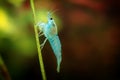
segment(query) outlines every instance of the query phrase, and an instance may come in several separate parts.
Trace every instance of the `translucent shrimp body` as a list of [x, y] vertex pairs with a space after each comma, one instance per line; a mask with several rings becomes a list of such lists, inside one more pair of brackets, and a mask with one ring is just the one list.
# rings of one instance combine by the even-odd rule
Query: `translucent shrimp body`
[[47, 40], [48, 40], [56, 57], [57, 61], [57, 72], [61, 71], [60, 70], [60, 66], [62, 58], [61, 48], [61, 44], [58, 36], [57, 26], [56, 26], [55, 22], [51, 16], [51, 15], [48, 11], [48, 22], [46, 23], [39, 22], [38, 25], [37, 25], [42, 33], [41, 35], [40, 33], [40, 37], [42, 34], [46, 37], [45, 41], [41, 44], [42, 49], [44, 45]]

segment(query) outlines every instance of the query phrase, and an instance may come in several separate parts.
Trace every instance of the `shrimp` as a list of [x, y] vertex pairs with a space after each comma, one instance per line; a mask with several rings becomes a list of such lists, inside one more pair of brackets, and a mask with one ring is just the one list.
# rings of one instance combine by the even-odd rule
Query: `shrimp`
[[44, 41], [41, 45], [41, 50], [43, 48], [47, 40], [48, 40], [51, 46], [57, 60], [57, 72], [60, 72], [60, 66], [62, 58], [61, 45], [61, 43], [58, 35], [57, 26], [54, 20], [51, 16], [51, 14], [49, 11], [48, 14], [47, 19], [48, 19], [47, 23], [40, 22], [39, 21], [37, 25], [39, 30], [40, 30], [39, 35], [40, 38], [43, 34], [45, 36], [45, 40]]

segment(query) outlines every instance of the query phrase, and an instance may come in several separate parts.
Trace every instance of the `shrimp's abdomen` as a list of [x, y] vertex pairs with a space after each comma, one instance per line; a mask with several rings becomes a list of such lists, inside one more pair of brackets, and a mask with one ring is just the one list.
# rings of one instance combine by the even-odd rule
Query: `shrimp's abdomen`
[[62, 58], [61, 48], [61, 44], [58, 36], [56, 35], [54, 36], [53, 37], [48, 39], [52, 48], [57, 60], [57, 70], [59, 73], [60, 69], [60, 66]]

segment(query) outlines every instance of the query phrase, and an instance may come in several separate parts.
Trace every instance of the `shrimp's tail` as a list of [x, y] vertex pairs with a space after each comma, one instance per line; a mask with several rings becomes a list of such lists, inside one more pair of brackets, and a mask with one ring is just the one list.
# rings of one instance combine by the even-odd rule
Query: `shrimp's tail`
[[54, 38], [49, 39], [50, 45], [51, 43], [52, 48], [57, 60], [57, 72], [60, 72], [60, 66], [62, 59], [61, 46], [61, 44], [58, 36], [57, 35], [53, 37]]

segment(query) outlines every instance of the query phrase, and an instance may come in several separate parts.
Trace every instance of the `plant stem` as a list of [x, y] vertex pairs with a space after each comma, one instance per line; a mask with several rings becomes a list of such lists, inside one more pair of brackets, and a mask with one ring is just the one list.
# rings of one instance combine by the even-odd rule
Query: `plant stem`
[[3, 60], [0, 54], [0, 74], [3, 76], [4, 80], [11, 80], [11, 78], [7, 69], [6, 65], [5, 65]]
[[46, 76], [45, 72], [44, 65], [42, 57], [42, 53], [41, 52], [39, 39], [38, 35], [37, 28], [35, 25], [36, 21], [35, 11], [34, 7], [34, 3], [33, 0], [30, 0], [31, 7], [33, 12], [34, 20], [34, 27], [35, 35], [37, 46], [38, 54], [39, 60], [41, 71], [42, 76], [43, 80], [46, 80]]

